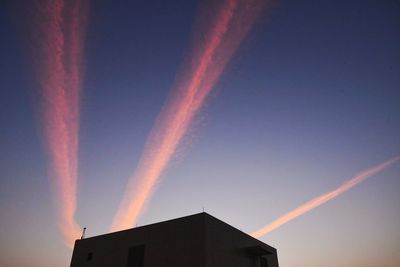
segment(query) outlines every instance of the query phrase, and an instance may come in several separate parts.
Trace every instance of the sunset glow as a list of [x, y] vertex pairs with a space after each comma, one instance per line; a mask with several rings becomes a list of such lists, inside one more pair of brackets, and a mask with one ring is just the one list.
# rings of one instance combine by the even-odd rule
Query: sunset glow
[[[314, 267], [366, 266], [371, 267], [400, 266], [400, 211], [400, 111], [399, 8], [395, 1], [304, 1], [256, 0], [155, 0], [149, 1], [33, 0], [15, 1], [0, 1], [0, 240], [0, 267], [39, 267], [75, 266], [75, 257], [90, 265], [109, 265], [115, 267], [140, 255], [146, 265], [156, 257], [146, 252], [170, 246], [171, 236], [152, 231], [141, 241], [129, 234], [120, 244], [112, 236], [120, 237], [157, 223], [198, 214], [198, 218], [212, 216], [242, 231], [249, 238], [255, 238], [277, 250], [279, 266]], [[168, 266], [180, 261], [180, 251], [185, 253], [185, 265], [197, 264], [198, 258], [188, 260], [193, 247], [178, 248], [176, 258], [170, 253], [161, 261]], [[194, 236], [207, 239], [219, 233], [208, 227]], [[266, 264], [251, 256], [263, 252], [249, 248], [249, 258], [242, 263]], [[96, 251], [103, 242], [110, 239], [110, 250]], [[219, 264], [222, 254], [212, 264]]]

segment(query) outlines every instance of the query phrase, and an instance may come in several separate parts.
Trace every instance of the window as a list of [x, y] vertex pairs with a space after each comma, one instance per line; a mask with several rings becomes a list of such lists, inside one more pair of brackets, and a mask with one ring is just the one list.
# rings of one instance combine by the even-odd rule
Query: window
[[143, 267], [144, 265], [144, 257], [145, 247], [144, 245], [141, 245], [137, 246], [133, 246], [129, 248], [127, 264], [127, 267]]
[[93, 253], [91, 252], [89, 252], [87, 256], [87, 261], [91, 261], [93, 257]]
[[261, 257], [260, 260], [260, 267], [268, 267], [269, 265], [268, 264], [268, 260], [265, 258]]
[[268, 264], [268, 260], [265, 258], [261, 256], [253, 256], [251, 257], [250, 266], [253, 267], [269, 267], [270, 265]]

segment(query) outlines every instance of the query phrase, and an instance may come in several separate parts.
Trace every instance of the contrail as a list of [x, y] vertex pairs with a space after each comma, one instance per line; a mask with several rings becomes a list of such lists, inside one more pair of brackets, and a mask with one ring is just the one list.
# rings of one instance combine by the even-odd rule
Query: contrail
[[258, 238], [265, 235], [278, 228], [284, 224], [309, 211], [331, 200], [355, 186], [362, 182], [371, 176], [376, 174], [385, 169], [390, 165], [396, 163], [400, 160], [399, 156], [392, 159], [386, 161], [380, 164], [370, 168], [356, 175], [350, 179], [334, 190], [324, 194], [310, 201], [291, 211], [280, 217], [271, 223], [256, 231], [250, 234], [254, 237]]
[[65, 2], [61, 0], [41, 0], [35, 2], [35, 20], [38, 24], [34, 41], [36, 45], [34, 50], [35, 60], [42, 98], [41, 107], [44, 141], [50, 157], [50, 179], [53, 186], [58, 225], [64, 240], [68, 246], [73, 246], [74, 241], [80, 236], [80, 228], [75, 220], [77, 181], [78, 136], [79, 128], [79, 104], [81, 85], [81, 73], [82, 41], [85, 13], [88, 1], [73, 0]]
[[114, 231], [128, 228], [135, 224], [147, 201], [151, 195], [160, 176], [167, 166], [182, 139], [185, 135], [194, 117], [203, 105], [206, 98], [220, 77], [226, 65], [254, 23], [266, 1], [250, 0], [226, 0], [220, 2], [219, 9], [212, 21], [209, 29], [206, 33], [195, 38], [195, 45], [192, 55], [186, 63], [180, 76], [177, 80], [173, 93], [157, 118], [146, 142], [142, 156], [134, 173], [130, 179], [123, 199], [110, 229]]

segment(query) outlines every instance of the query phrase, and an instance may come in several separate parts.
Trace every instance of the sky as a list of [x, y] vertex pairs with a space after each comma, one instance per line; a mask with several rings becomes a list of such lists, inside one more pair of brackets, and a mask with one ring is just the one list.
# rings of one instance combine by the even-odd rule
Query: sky
[[[396, 1], [298, 1], [280, 0], [266, 8], [240, 43], [193, 120], [151, 194], [135, 225], [143, 225], [205, 211], [247, 233], [255, 231], [310, 200], [335, 189], [359, 173], [400, 155], [400, 34], [400, 3]], [[90, 1], [82, 23], [82, 55], [79, 67], [82, 76], [77, 161], [76, 221], [82, 227], [87, 227], [87, 237], [109, 232], [127, 188], [160, 116], [174, 99], [175, 85], [188, 77], [184, 62], [190, 62], [195, 47], [207, 47], [207, 16], [217, 16], [216, 5], [185, 0], [157, 1], [116, 1]], [[65, 244], [59, 225], [59, 204], [51, 172], [52, 160], [46, 141], [49, 136], [43, 126], [43, 114], [51, 114], [52, 108], [42, 108], [43, 87], [37, 74], [49, 61], [38, 60], [43, 43], [40, 38], [43, 25], [34, 20], [35, 1], [1, 1], [0, 9], [0, 265], [5, 267], [28, 266], [69, 266], [72, 250]], [[400, 164], [395, 163], [333, 199], [260, 238], [264, 242], [277, 248], [280, 266], [393, 266], [400, 266], [400, 193]], [[195, 21], [202, 21], [200, 31]]]

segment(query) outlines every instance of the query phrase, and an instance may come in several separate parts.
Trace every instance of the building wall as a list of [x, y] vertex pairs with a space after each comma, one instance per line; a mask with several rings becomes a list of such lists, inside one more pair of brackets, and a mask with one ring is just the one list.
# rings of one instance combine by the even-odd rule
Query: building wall
[[264, 252], [268, 251], [271, 255], [267, 256], [268, 267], [277, 267], [278, 265], [275, 249], [221, 221], [205, 213], [194, 215], [114, 233], [76, 241], [71, 262], [71, 267], [266, 267], [260, 264], [259, 256], [250, 255], [247, 248], [255, 247]]
[[[144, 245], [144, 258], [143, 267], [204, 267], [204, 219], [197, 216], [190, 216], [185, 220], [174, 220], [110, 234], [76, 241], [71, 263], [71, 267], [140, 267], [135, 260], [130, 259], [131, 266], [128, 265], [129, 248], [137, 246]], [[92, 253], [92, 258], [88, 260], [89, 253]]]
[[267, 245], [260, 241], [217, 219], [211, 216], [207, 216], [205, 219], [205, 229], [206, 237], [205, 235], [206, 258], [206, 267], [258, 267], [262, 266], [260, 262], [259, 256], [254, 255], [253, 253], [249, 253], [248, 248], [253, 247], [259, 247], [262, 249], [271, 253], [270, 255], [263, 256], [268, 263], [267, 267], [278, 267], [278, 263], [276, 249]]

